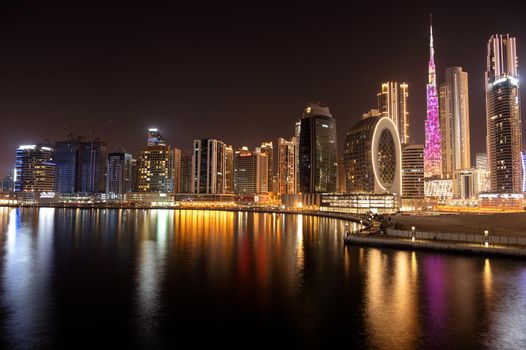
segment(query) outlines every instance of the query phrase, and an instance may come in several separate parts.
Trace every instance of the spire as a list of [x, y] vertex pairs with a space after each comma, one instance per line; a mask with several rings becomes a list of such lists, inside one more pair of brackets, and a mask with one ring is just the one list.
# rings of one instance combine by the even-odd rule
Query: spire
[[432, 14], [430, 14], [430, 61], [434, 61], [434, 48], [433, 37], [432, 18]]
[[429, 71], [429, 78], [428, 83], [434, 85], [436, 85], [435, 71], [434, 52], [433, 36], [432, 25], [432, 14], [430, 14], [430, 55], [428, 67]]

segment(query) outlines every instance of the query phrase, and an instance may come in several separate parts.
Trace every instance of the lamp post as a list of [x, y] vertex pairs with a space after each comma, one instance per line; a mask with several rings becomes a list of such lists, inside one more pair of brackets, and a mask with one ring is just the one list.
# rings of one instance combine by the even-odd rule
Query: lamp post
[[347, 221], [345, 224], [345, 230], [346, 236], [349, 236], [349, 229], [348, 231], [349, 224]]
[[363, 228], [363, 221], [364, 220], [360, 219], [360, 225], [359, 232], [361, 232]]
[[415, 242], [415, 226], [413, 226], [411, 227], [412, 233], [412, 239], [411, 237], [412, 242]]
[[488, 230], [484, 230], [484, 235], [485, 245], [486, 249], [489, 245], [489, 232]]

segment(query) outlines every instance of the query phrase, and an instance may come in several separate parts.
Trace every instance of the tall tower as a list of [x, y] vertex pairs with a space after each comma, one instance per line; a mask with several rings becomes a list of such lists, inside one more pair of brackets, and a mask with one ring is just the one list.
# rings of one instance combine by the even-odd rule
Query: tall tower
[[522, 185], [521, 138], [522, 131], [519, 100], [520, 100], [519, 87], [518, 61], [516, 47], [516, 39], [508, 34], [504, 35], [497, 34], [490, 37], [487, 49], [486, 92], [487, 144], [488, 168], [490, 175], [490, 186], [492, 192], [507, 193], [522, 193]]
[[463, 71], [461, 67], [451, 67], [446, 69], [445, 82], [440, 85], [440, 123], [442, 155], [442, 173], [445, 178], [452, 178], [455, 171], [468, 169], [471, 167], [470, 152], [469, 106], [468, 87], [468, 73]]
[[[381, 91], [377, 94], [378, 98], [378, 111], [382, 116], [389, 117], [394, 123], [397, 129], [402, 144], [409, 144], [409, 114], [407, 105], [408, 93], [408, 84], [404, 82], [400, 84], [397, 82], [386, 82], [381, 84]], [[374, 115], [374, 109], [369, 113]]]
[[437, 89], [436, 82], [436, 72], [434, 58], [434, 50], [433, 41], [432, 24], [430, 24], [430, 58], [428, 66], [428, 82], [426, 91], [427, 93], [427, 118], [425, 122], [425, 139], [424, 162], [424, 172], [426, 177], [437, 177], [441, 176], [441, 141], [439, 117]]
[[299, 171], [300, 191], [305, 194], [322, 193], [334, 193], [337, 189], [337, 144], [336, 121], [330, 112], [328, 107], [318, 104], [310, 103], [305, 109], [301, 120], [299, 154]]

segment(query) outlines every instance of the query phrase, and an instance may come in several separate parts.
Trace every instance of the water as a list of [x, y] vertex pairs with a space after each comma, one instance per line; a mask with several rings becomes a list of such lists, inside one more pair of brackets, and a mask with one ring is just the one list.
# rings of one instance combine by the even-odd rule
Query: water
[[324, 347], [338, 343], [347, 348], [405, 349], [418, 348], [526, 348], [526, 261], [496, 259], [370, 248], [344, 247], [342, 243], [343, 222], [337, 220], [302, 216], [200, 211], [138, 210], [18, 209], [0, 208], [0, 348], [99, 348], [113, 345], [122, 348], [171, 348], [175, 346], [198, 347], [206, 343], [244, 347], [281, 346]]

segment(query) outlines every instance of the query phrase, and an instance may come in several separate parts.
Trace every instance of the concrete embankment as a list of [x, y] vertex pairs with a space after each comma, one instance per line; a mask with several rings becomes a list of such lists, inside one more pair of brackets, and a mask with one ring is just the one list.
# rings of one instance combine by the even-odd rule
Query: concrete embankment
[[344, 238], [344, 243], [348, 245], [365, 246], [370, 246], [410, 250], [428, 250], [451, 253], [464, 254], [470, 254], [486, 256], [495, 256], [521, 258], [526, 258], [526, 249], [518, 247], [492, 246], [486, 247], [482, 245], [456, 242], [412, 241], [408, 239], [376, 237], [348, 236]]

